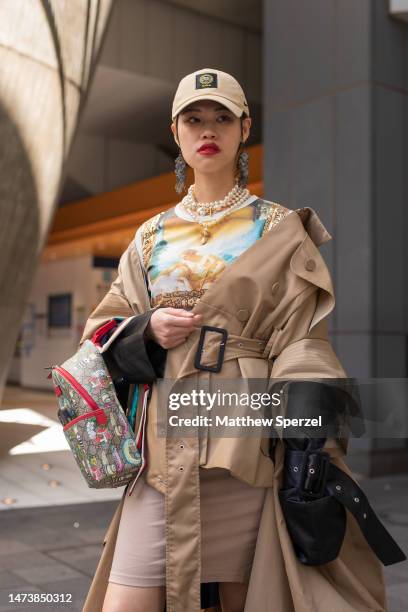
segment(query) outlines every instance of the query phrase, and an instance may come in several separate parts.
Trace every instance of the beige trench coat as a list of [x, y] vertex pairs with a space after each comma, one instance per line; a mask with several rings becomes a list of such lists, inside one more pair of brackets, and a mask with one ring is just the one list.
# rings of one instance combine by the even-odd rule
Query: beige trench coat
[[[145, 474], [147, 483], [165, 494], [166, 526], [166, 612], [200, 612], [200, 527], [199, 466], [228, 468], [232, 475], [254, 486], [268, 486], [261, 518], [244, 612], [384, 612], [386, 608], [382, 566], [366, 542], [354, 518], [348, 512], [347, 531], [340, 554], [336, 560], [323, 566], [314, 567], [302, 565], [295, 556], [278, 498], [283, 466], [283, 444], [278, 442], [274, 463], [268, 455], [268, 439], [243, 438], [184, 438], [180, 448], [181, 440], [157, 436], [157, 385], [154, 383], [148, 409], [147, 430], [148, 465]], [[313, 209], [303, 208], [295, 211], [270, 203], [277, 208], [276, 222], [269, 231], [232, 263], [198, 301], [192, 311], [203, 314], [203, 324], [226, 328], [229, 334], [221, 373], [197, 370], [193, 365], [200, 331], [193, 332], [184, 343], [168, 351], [164, 378], [178, 379], [193, 376], [201, 384], [219, 377], [275, 378], [286, 377], [346, 377], [328, 339], [327, 318], [335, 303], [331, 277], [317, 246], [332, 239]], [[127, 317], [150, 310], [150, 304], [137, 251], [132, 242], [121, 258], [118, 277], [105, 297], [88, 319], [82, 341], [113, 316]], [[105, 536], [103, 552], [84, 606], [84, 612], [101, 612], [106, 591], [123, 501], [123, 497]], [[350, 473], [341, 457], [346, 451], [347, 443], [330, 440], [326, 446], [337, 466]], [[206, 341], [203, 363], [214, 365], [217, 359], [219, 342], [215, 334]]]

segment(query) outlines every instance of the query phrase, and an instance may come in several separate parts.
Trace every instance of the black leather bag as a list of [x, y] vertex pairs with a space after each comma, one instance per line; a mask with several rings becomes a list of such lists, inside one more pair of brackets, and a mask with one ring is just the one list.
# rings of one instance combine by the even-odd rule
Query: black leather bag
[[[306, 451], [298, 453], [294, 449], [292, 453], [286, 453], [284, 486], [279, 493], [280, 502], [291, 539], [293, 543], [296, 555], [303, 564], [310, 565], [317, 565], [326, 563], [335, 559], [338, 555], [343, 542], [346, 528], [346, 512], [344, 506], [335, 498], [327, 492], [324, 480], [330, 458], [326, 453], [310, 454]], [[321, 478], [316, 478], [313, 484], [307, 477], [308, 471], [312, 469], [315, 474], [320, 470]]]
[[[296, 555], [300, 562], [306, 565], [321, 565], [333, 561], [339, 554], [345, 535], [347, 523], [347, 510], [353, 514], [371, 548], [384, 565], [389, 565], [406, 560], [406, 556], [382, 524], [371, 507], [363, 491], [353, 479], [331, 462], [329, 454], [323, 451], [326, 438], [310, 438], [305, 435], [301, 437], [284, 439], [285, 449], [284, 474], [279, 497], [281, 506]], [[304, 416], [306, 405], [309, 412], [313, 399], [325, 397], [326, 405], [331, 404], [329, 400], [342, 395], [333, 395], [333, 390], [314, 382], [296, 382], [291, 389], [286, 387], [286, 413], [294, 417], [295, 409], [294, 400], [296, 404], [297, 417], [300, 411]], [[314, 410], [319, 412], [319, 406], [315, 405]], [[340, 414], [343, 407], [337, 406]]]

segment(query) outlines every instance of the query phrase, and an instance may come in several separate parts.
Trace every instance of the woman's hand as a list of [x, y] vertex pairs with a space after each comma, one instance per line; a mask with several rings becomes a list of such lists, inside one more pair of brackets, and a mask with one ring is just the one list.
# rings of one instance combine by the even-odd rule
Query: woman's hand
[[163, 308], [158, 308], [152, 315], [145, 331], [145, 338], [153, 340], [165, 349], [173, 348], [184, 342], [190, 333], [201, 326], [202, 322], [202, 314], [195, 314], [190, 311], [181, 308], [165, 307]]

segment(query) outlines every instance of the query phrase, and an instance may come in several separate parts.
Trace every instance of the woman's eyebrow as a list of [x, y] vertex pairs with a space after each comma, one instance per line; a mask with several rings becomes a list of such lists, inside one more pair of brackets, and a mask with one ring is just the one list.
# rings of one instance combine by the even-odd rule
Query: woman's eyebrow
[[200, 108], [194, 107], [190, 107], [186, 109], [183, 109], [181, 112], [181, 114], [185, 114], [189, 112], [202, 112]]
[[[181, 114], [185, 114], [189, 112], [202, 112], [202, 109], [198, 107], [190, 107], [187, 109], [183, 109], [181, 112]], [[219, 106], [214, 109], [215, 111], [232, 112], [232, 111], [223, 106]]]

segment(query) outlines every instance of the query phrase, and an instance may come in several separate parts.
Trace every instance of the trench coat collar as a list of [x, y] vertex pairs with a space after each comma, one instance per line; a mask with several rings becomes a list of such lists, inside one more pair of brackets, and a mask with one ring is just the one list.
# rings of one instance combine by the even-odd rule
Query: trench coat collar
[[299, 215], [304, 227], [317, 247], [333, 238], [320, 219], [315, 210], [309, 207], [302, 207], [294, 211]]
[[[193, 313], [202, 314], [206, 307], [212, 303], [212, 298], [217, 292], [222, 291], [228, 294], [228, 284], [234, 281], [236, 269], [240, 268], [243, 262], [252, 261], [251, 268], [256, 271], [258, 258], [265, 258], [265, 252], [271, 252], [275, 234], [281, 231], [287, 232], [288, 240], [293, 240], [294, 250], [290, 264], [291, 268], [294, 273], [321, 290], [315, 314], [311, 322], [309, 331], [334, 308], [335, 301], [334, 292], [330, 275], [317, 248], [333, 238], [327, 230], [314, 209], [307, 206], [299, 209], [289, 210], [287, 215], [233, 261], [217, 280], [215, 280], [192, 309]], [[190, 334], [184, 344], [184, 357], [177, 377], [181, 379], [197, 372], [194, 361], [198, 345], [199, 330]], [[315, 271], [308, 271], [304, 266], [305, 259], [312, 258], [319, 263]], [[211, 344], [219, 345], [219, 341], [212, 338], [205, 344], [211, 348]]]
[[[288, 223], [293, 224], [290, 234], [291, 238], [295, 234], [299, 234], [299, 243], [302, 243], [302, 238], [308, 235], [316, 247], [332, 239], [332, 237], [323, 224], [315, 210], [309, 207], [304, 207], [299, 209], [289, 210], [287, 215], [233, 261], [217, 280], [215, 280], [207, 290], [204, 297], [198, 301], [192, 312], [200, 313], [200, 302], [211, 303], [211, 296], [221, 288], [232, 274], [236, 267], [239, 267], [242, 261], [252, 257], [256, 260], [257, 255], [265, 256], [264, 250], [273, 239], [276, 232], [285, 230]], [[317, 283], [320, 287], [332, 294], [333, 290], [330, 279], [325, 274], [319, 285], [319, 279]], [[302, 223], [295, 223], [300, 220]], [[307, 279], [310, 275], [305, 276]]]

